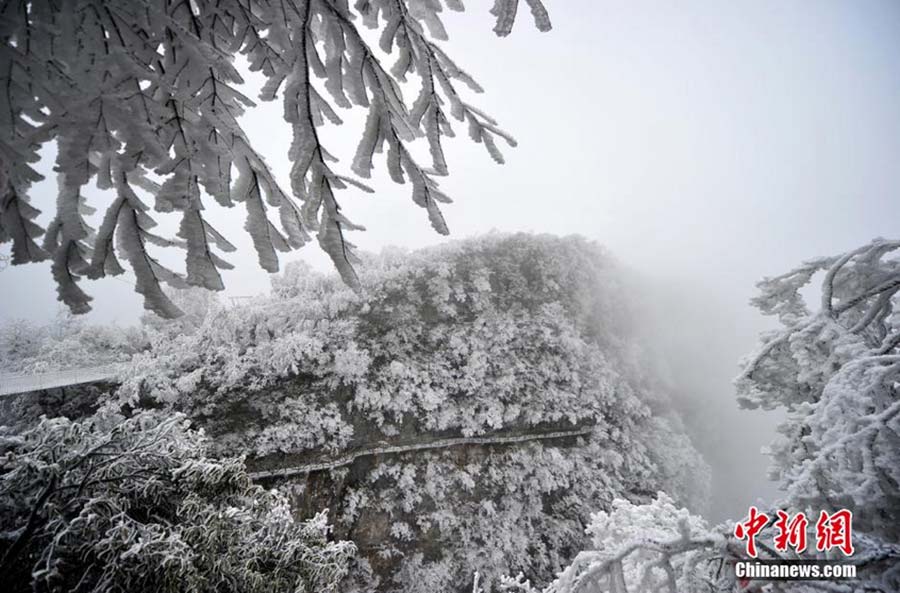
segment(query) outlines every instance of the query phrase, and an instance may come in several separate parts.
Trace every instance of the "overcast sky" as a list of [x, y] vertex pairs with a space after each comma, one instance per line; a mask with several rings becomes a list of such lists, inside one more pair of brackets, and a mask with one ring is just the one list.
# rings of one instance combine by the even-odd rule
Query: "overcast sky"
[[[757, 278], [781, 273], [803, 260], [852, 248], [877, 236], [899, 236], [900, 200], [900, 1], [657, 1], [545, 0], [555, 28], [547, 34], [535, 32], [524, 2], [512, 36], [496, 39], [485, 3], [471, 0], [469, 13], [448, 16], [449, 53], [485, 87], [486, 93], [470, 101], [494, 115], [519, 141], [519, 148], [505, 150], [507, 165], [498, 166], [457, 126], [458, 138], [446, 148], [451, 176], [441, 184], [456, 201], [443, 209], [455, 239], [491, 230], [578, 233], [599, 241], [652, 284], [661, 345], [671, 353], [672, 374], [714, 417], [702, 446], [717, 468], [716, 500], [710, 516], [739, 518], [756, 496], [772, 494], [762, 477], [765, 461], [757, 452], [772, 434], [772, 416], [737, 413], [729, 380], [738, 373], [737, 360], [754, 347], [757, 332], [768, 325], [747, 305]], [[393, 185], [384, 176], [373, 179], [379, 193], [338, 195], [348, 217], [369, 229], [351, 237], [362, 249], [375, 250], [389, 244], [418, 247], [442, 241], [429, 227], [425, 213], [411, 202], [408, 187]], [[58, 310], [47, 264], [0, 271], [4, 292], [2, 316], [46, 320]], [[269, 283], [242, 233], [243, 215], [236, 210], [221, 212], [219, 227], [242, 248], [237, 270], [225, 275], [228, 295], [266, 292]], [[290, 134], [277, 105], [266, 105], [244, 118], [247, 128], [284, 180], [289, 167], [285, 152]], [[91, 319], [130, 323], [141, 313], [141, 303], [127, 282], [107, 280], [87, 286], [96, 299]], [[360, 114], [347, 114], [347, 124], [325, 140], [348, 170]], [[48, 214], [55, 196], [51, 185], [34, 190], [34, 203]], [[292, 256], [326, 268], [326, 260], [313, 244]]]

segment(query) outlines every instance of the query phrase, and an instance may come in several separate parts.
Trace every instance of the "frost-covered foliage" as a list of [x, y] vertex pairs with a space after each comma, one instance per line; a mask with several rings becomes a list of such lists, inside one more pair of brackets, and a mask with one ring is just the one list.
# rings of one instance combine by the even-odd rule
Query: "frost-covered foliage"
[[[763, 347], [746, 361], [745, 370], [736, 382], [741, 403], [748, 408], [787, 409], [787, 417], [780, 428], [782, 439], [773, 445], [774, 475], [786, 495], [768, 515], [774, 518], [777, 508], [814, 517], [821, 511], [833, 512], [846, 507], [853, 512], [853, 556], [848, 560], [858, 567], [858, 579], [837, 583], [817, 582], [736, 583], [730, 564], [745, 556], [741, 542], [734, 541], [732, 523], [710, 529], [683, 510], [677, 510], [665, 495], [645, 506], [617, 500], [611, 513], [599, 512], [589, 530], [594, 536], [592, 549], [585, 551], [544, 592], [569, 593], [644, 591], [709, 591], [713, 593], [743, 590], [802, 593], [824, 591], [893, 593], [900, 590], [900, 403], [900, 317], [896, 308], [900, 286], [900, 242], [878, 240], [842, 255], [813, 260], [788, 273], [759, 282], [761, 294], [752, 301], [763, 313], [777, 316], [784, 328], [763, 336]], [[757, 538], [761, 558], [821, 559], [830, 557], [811, 546], [801, 555], [777, 551], [761, 542], [772, 542], [776, 531], [772, 521]], [[807, 306], [808, 285], [820, 275], [822, 280], [818, 311], [812, 313]], [[505, 579], [506, 590], [533, 593], [537, 590], [522, 577]]]
[[[666, 542], [670, 549], [678, 549], [684, 553], [676, 557], [665, 558], [667, 545], [663, 545], [659, 551], [636, 545], [632, 551], [621, 551], [616, 559], [599, 559], [602, 561], [621, 562], [622, 576], [630, 583], [640, 583], [638, 589], [653, 591], [653, 583], [674, 577], [679, 591], [700, 591], [699, 577], [705, 573], [706, 557], [689, 549], [694, 546], [721, 545], [720, 540], [703, 536], [709, 529], [702, 519], [675, 505], [670, 497], [661, 492], [650, 504], [636, 505], [621, 499], [615, 500], [609, 512], [601, 511], [594, 515], [587, 531], [591, 535], [593, 548], [599, 550], [612, 548], [624, 541], [632, 541], [644, 538], [651, 541]], [[557, 579], [561, 585], [573, 582], [581, 576], [578, 568], [583, 562], [589, 564], [597, 558], [587, 560], [583, 555]]]
[[[555, 422], [576, 423], [607, 417], [615, 405], [634, 412], [623, 416], [649, 416], [647, 408], [635, 394], [635, 386], [649, 389], [633, 345], [628, 342], [627, 314], [618, 272], [598, 248], [578, 238], [497, 235], [410, 253], [392, 251], [369, 259], [361, 269], [364, 293], [350, 291], [333, 277], [304, 273], [296, 286], [283, 278], [275, 281], [276, 298], [236, 310], [215, 310], [194, 334], [177, 337], [162, 348], [138, 356], [119, 394], [133, 402], [144, 396], [188, 410], [193, 416], [208, 416], [241, 404], [257, 411], [267, 429], [286, 421], [290, 432], [311, 434], [337, 448], [345, 444], [320, 423], [328, 404], [344, 404], [350, 413], [360, 412], [386, 434], [395, 434], [404, 422], [414, 421], [428, 431], [456, 430], [467, 436], [505, 427]], [[255, 455], [296, 450], [295, 443], [278, 439], [250, 440]], [[317, 410], [316, 418], [299, 431], [296, 423]], [[254, 429], [244, 416], [242, 430]], [[646, 392], [647, 401], [658, 395]]]
[[148, 342], [156, 343], [168, 340], [180, 335], [190, 334], [194, 332], [203, 324], [205, 319], [224, 307], [218, 293], [200, 287], [189, 287], [180, 289], [165, 289], [166, 296], [184, 313], [179, 317], [175, 319], [163, 319], [153, 313], [146, 313], [141, 316], [141, 326]]
[[168, 340], [181, 335], [192, 334], [210, 316], [223, 307], [216, 293], [202, 288], [189, 287], [182, 289], [166, 289], [167, 297], [185, 313], [175, 320], [162, 319], [151, 312], [142, 316], [140, 326], [121, 326], [113, 324], [88, 324], [65, 309], [61, 310], [53, 321], [45, 325], [38, 325], [24, 320], [16, 319], [0, 324], [0, 371], [30, 374], [77, 368], [86, 368], [127, 362], [137, 353], [149, 349], [153, 344], [162, 349]]
[[[623, 499], [615, 499], [610, 510], [595, 513], [587, 530], [591, 537], [592, 549], [579, 553], [574, 560], [544, 592], [549, 593], [616, 593], [666, 591], [670, 593], [713, 591], [733, 591], [734, 581], [727, 582], [727, 570], [720, 570], [728, 557], [725, 538], [709, 529], [704, 520], [677, 506], [665, 493], [659, 493], [651, 503], [637, 505]], [[501, 590], [534, 593], [540, 591], [520, 574], [517, 578], [505, 577], [502, 581]]]
[[[484, 584], [493, 585], [491, 577], [504, 572], [524, 572], [537, 581], [548, 583], [586, 542], [583, 531], [591, 509], [606, 507], [619, 495], [645, 500], [647, 487], [669, 486], [653, 474], [657, 467], [634, 433], [643, 427], [632, 425], [616, 436], [599, 434], [565, 443], [531, 443], [516, 447], [477, 447], [424, 454], [410, 454], [375, 465], [362, 480], [339, 474], [332, 479], [343, 482], [345, 502], [339, 507], [335, 529], [348, 531], [376, 565], [396, 558], [397, 569], [390, 583], [382, 583], [382, 590], [422, 593], [437, 590], [460, 590], [461, 579], [475, 569], [488, 576]], [[317, 479], [310, 481], [311, 491], [321, 482]]]
[[62, 418], [46, 419], [21, 434], [0, 428], [0, 570], [6, 592], [57, 591], [117, 592], [128, 591], [181, 592], [256, 592], [336, 591], [355, 551], [350, 542], [329, 542], [329, 528], [324, 513], [306, 522], [294, 521], [286, 498], [251, 484], [241, 458], [209, 459], [203, 434], [189, 429], [184, 417], [145, 412], [128, 419], [105, 410], [78, 423]]
[[[784, 328], [765, 337], [763, 347], [747, 361], [746, 369], [737, 382], [742, 404], [748, 407], [784, 408], [789, 416], [780, 428], [781, 438], [771, 446], [774, 478], [781, 482], [789, 505], [803, 509], [852, 509], [856, 526], [900, 542], [900, 348], [900, 311], [897, 306], [900, 287], [900, 241], [877, 240], [843, 255], [813, 260], [785, 275], [761, 281], [761, 294], [752, 301], [764, 313], [777, 316]], [[801, 292], [821, 272], [821, 295], [815, 313], [809, 310]]]
[[64, 369], [97, 366], [127, 361], [137, 352], [147, 347], [146, 334], [137, 328], [125, 328], [114, 325], [93, 325], [84, 323], [63, 310], [50, 324], [38, 325], [22, 320], [12, 320], [0, 326], [0, 371], [18, 373], [40, 373]]
[[292, 269], [274, 283], [275, 297], [240, 309], [215, 311], [197, 331], [137, 357], [119, 394], [126, 404], [147, 401], [185, 412], [206, 427], [222, 453], [247, 452], [253, 464], [268, 468], [313, 460], [379, 443], [413, 443], [436, 436], [525, 435], [576, 427], [593, 428], [586, 438], [503, 446], [480, 445], [362, 460], [352, 466], [295, 479], [292, 486], [304, 492], [297, 501], [312, 510], [329, 506], [337, 529], [359, 543], [383, 590], [423, 591], [456, 590], [473, 567], [494, 575], [521, 570], [546, 583], [587, 542], [583, 531], [590, 513], [622, 496], [644, 501], [661, 488], [684, 504], [702, 504], [707, 469], [677, 427], [677, 419], [665, 410], [665, 395], [648, 372], [632, 338], [621, 273], [598, 247], [582, 239], [524, 235], [493, 235], [410, 253], [395, 250], [367, 258], [359, 269], [362, 291], [357, 294], [335, 278]]
[[[448, 231], [437, 203], [449, 201], [434, 178], [448, 173], [442, 143], [452, 133], [451, 118], [465, 124], [473, 141], [483, 144], [494, 161], [503, 162], [495, 142], [516, 143], [493, 119], [465, 101], [462, 85], [477, 93], [481, 87], [435, 42], [448, 38], [440, 17], [443, 9], [463, 10], [460, 0], [355, 0], [259, 0], [36, 0], [0, 4], [0, 70], [4, 91], [0, 96], [0, 242], [12, 241], [12, 264], [50, 259], [60, 298], [75, 312], [88, 311], [90, 300], [78, 280], [124, 273], [119, 257], [124, 258], [136, 277], [136, 290], [145, 297], [145, 307], [167, 318], [179, 315], [179, 309], [163, 292], [159, 283], [223, 289], [219, 271], [232, 267], [219, 254], [236, 248], [212, 226], [204, 206], [214, 200], [225, 208], [240, 203], [247, 209], [246, 230], [252, 238], [261, 267], [272, 273], [278, 269], [277, 252], [301, 248], [313, 232], [347, 283], [355, 285], [352, 248], [344, 233], [360, 228], [346, 218], [334, 193], [350, 186], [373, 191], [338, 168], [323, 142], [323, 123], [341, 124], [336, 107], [368, 109], [368, 118], [350, 170], [360, 178], [371, 176], [374, 153], [386, 150], [385, 166], [395, 183], [411, 183], [413, 202], [426, 210], [433, 227], [445, 235]], [[289, 189], [273, 173], [247, 137], [238, 120], [245, 109], [255, 104], [241, 92], [244, 81], [234, 59], [239, 55], [265, 79], [260, 100], [282, 100], [284, 121], [293, 132]], [[58, 146], [56, 216], [45, 230], [34, 221], [39, 212], [28, 200], [30, 188], [43, 177], [33, 168], [42, 146], [55, 141]], [[151, 195], [155, 212], [178, 214], [182, 220], [176, 238], [164, 238], [151, 232], [156, 223], [140, 192]], [[90, 227], [86, 190], [91, 182], [110, 193], [99, 230]], [[181, 275], [160, 264], [149, 247], [186, 249], [186, 274]], [[496, 34], [509, 34], [516, 16], [518, 0], [495, 0]], [[526, 0], [539, 30], [548, 30], [551, 22], [540, 0]], [[431, 163], [425, 165], [415, 154], [418, 143], [427, 145]], [[416, 91], [416, 99], [407, 103], [402, 91]]]
[[[500, 590], [512, 593], [731, 593], [738, 591], [753, 593], [816, 593], [820, 592], [861, 593], [867, 592], [890, 593], [900, 590], [900, 546], [863, 533], [854, 533], [855, 552], [852, 559], [844, 560], [857, 566], [857, 578], [834, 583], [823, 581], [791, 581], [769, 582], [735, 578], [734, 562], [748, 559], [742, 542], [734, 541], [732, 523], [710, 528], [703, 519], [674, 504], [665, 494], [661, 493], [650, 504], [633, 504], [624, 500], [615, 500], [610, 512], [600, 512], [593, 516], [588, 531], [592, 537], [592, 548], [579, 553], [573, 562], [547, 588], [539, 589], [522, 575], [501, 578]], [[836, 560], [827, 553], [818, 552], [813, 545], [800, 555], [792, 551], [780, 552], [763, 542], [771, 542], [776, 535], [772, 522], [756, 537], [760, 560]]]
[[42, 340], [42, 328], [35, 324], [23, 319], [13, 319], [0, 324], [0, 369], [9, 372], [16, 372], [21, 369], [23, 361], [36, 357], [40, 351]]

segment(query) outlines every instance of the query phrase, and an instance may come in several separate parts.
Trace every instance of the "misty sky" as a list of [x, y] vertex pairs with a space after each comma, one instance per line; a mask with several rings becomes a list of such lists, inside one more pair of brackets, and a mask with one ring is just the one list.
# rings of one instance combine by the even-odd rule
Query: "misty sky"
[[[758, 448], [772, 436], [772, 416], [736, 412], [730, 380], [738, 373], [737, 360], [754, 347], [758, 331], [769, 325], [747, 305], [757, 278], [781, 273], [803, 260], [852, 248], [877, 236], [897, 237], [900, 207], [900, 1], [648, 1], [545, 0], [555, 28], [546, 34], [535, 32], [524, 2], [514, 32], [506, 39], [495, 38], [486, 3], [470, 0], [470, 13], [448, 16], [449, 53], [487, 89], [470, 101], [495, 116], [519, 141], [519, 148], [504, 150], [508, 164], [499, 167], [457, 126], [458, 138], [446, 147], [451, 174], [441, 185], [456, 201], [443, 209], [454, 239], [494, 230], [584, 234], [605, 244], [619, 260], [646, 277], [661, 347], [669, 353], [673, 377], [713, 420], [699, 443], [717, 470], [712, 518], [739, 518], [756, 496], [771, 496]], [[384, 175], [373, 178], [377, 195], [344, 192], [338, 197], [348, 217], [369, 229], [350, 238], [363, 249], [372, 250], [391, 244], [418, 248], [444, 240], [430, 229], [425, 213], [411, 202], [409, 188], [392, 184]], [[58, 310], [48, 264], [0, 271], [4, 294], [2, 316], [48, 320]], [[236, 270], [225, 274], [228, 295], [264, 293], [269, 286], [242, 231], [243, 212], [218, 212], [218, 227], [241, 248]], [[251, 137], [286, 181], [289, 133], [277, 105], [266, 105], [244, 118]], [[140, 300], [126, 281], [106, 280], [85, 284], [95, 299], [91, 319], [131, 324], [141, 312]], [[327, 132], [325, 145], [341, 157], [347, 173], [362, 113], [347, 114], [345, 127]], [[49, 184], [34, 189], [34, 203], [49, 215], [55, 195], [51, 175]], [[315, 244], [285, 259], [302, 258], [325, 270], [328, 263]]]

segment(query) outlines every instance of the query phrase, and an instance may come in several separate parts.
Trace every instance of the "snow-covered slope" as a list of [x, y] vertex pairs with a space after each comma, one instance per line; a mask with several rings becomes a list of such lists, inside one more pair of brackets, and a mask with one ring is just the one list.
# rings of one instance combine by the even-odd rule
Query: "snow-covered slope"
[[[607, 507], [616, 496], [645, 501], [659, 489], [696, 509], [705, 494], [706, 469], [666, 405], [666, 397], [629, 331], [628, 295], [619, 272], [601, 248], [582, 239], [519, 234], [489, 236], [410, 253], [393, 251], [367, 257], [359, 266], [363, 291], [355, 293], [336, 280], [296, 266], [273, 282], [274, 296], [235, 309], [215, 311], [194, 333], [167, 339], [136, 359], [119, 394], [126, 402], [150, 401], [186, 412], [208, 431], [223, 454], [245, 453], [252, 470], [267, 471], [314, 464], [320, 469], [270, 480], [294, 494], [301, 515], [329, 507], [338, 536], [355, 540], [362, 554], [356, 574], [358, 587], [415, 592], [466, 588], [473, 570], [496, 575], [523, 571], [538, 582], [550, 579], [585, 542], [584, 528], [591, 512]], [[453, 445], [422, 447], [413, 445], [442, 440]], [[529, 438], [559, 432], [558, 438]], [[350, 459], [330, 466], [328, 459]]]

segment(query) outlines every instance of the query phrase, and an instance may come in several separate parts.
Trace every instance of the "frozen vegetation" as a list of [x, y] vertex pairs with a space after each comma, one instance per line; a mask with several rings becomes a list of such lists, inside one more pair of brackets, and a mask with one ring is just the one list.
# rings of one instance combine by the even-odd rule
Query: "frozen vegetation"
[[37, 374], [53, 371], [94, 366], [128, 361], [136, 353], [147, 345], [146, 338], [140, 329], [86, 324], [66, 311], [61, 311], [51, 324], [39, 325], [23, 320], [10, 320], [0, 326], [0, 372], [11, 373]]
[[[174, 295], [190, 314], [172, 323], [145, 318], [139, 342], [120, 385], [67, 407], [22, 397], [2, 441], [3, 563], [16, 568], [18, 590], [26, 590], [30, 573], [38, 590], [61, 590], [80, 580], [88, 591], [176, 589], [179, 582], [204, 592], [226, 582], [243, 590], [313, 590], [425, 592], [470, 590], [477, 571], [476, 590], [563, 593], [658, 591], [735, 591], [734, 561], [747, 556], [730, 523], [712, 527], [701, 518], [708, 470], [691, 445], [648, 359], [635, 339], [625, 277], [601, 248], [580, 238], [498, 234], [414, 252], [395, 250], [362, 257], [359, 292], [339, 280], [294, 264], [273, 280], [272, 295], [236, 308], [225, 308], [202, 292]], [[773, 445], [773, 475], [785, 491], [766, 511], [853, 511], [858, 580], [840, 583], [749, 583], [761, 591], [896, 591], [898, 586], [897, 357], [900, 329], [894, 308], [900, 243], [877, 241], [841, 256], [813, 260], [782, 276], [763, 280], [755, 305], [782, 323], [747, 360], [736, 385], [743, 405], [787, 408], [782, 440]], [[799, 555], [762, 546], [763, 557], [835, 558], [812, 548]], [[821, 282], [821, 297], [812, 311], [804, 297], [811, 282]], [[70, 418], [36, 418], [59, 409]], [[759, 541], [773, 539], [771, 523]], [[226, 550], [212, 561], [208, 549]]]
[[338, 278], [321, 276], [298, 265], [273, 282], [273, 296], [242, 308], [216, 311], [196, 332], [166, 340], [165, 346], [137, 356], [117, 396], [125, 405], [147, 402], [187, 413], [211, 435], [222, 453], [248, 453], [251, 465], [268, 468], [380, 443], [411, 442], [433, 435], [471, 436], [518, 435], [590, 426], [591, 435], [563, 442], [533, 441], [514, 447], [478, 446], [404, 454], [285, 482], [292, 493], [330, 507], [337, 531], [361, 543], [360, 575], [371, 567], [381, 589], [415, 591], [454, 588], [474, 569], [489, 574], [525, 570], [546, 581], [564, 566], [567, 552], [587, 543], [583, 531], [589, 513], [623, 495], [643, 501], [661, 488], [696, 509], [705, 498], [705, 468], [668, 408], [664, 388], [645, 370], [639, 345], [631, 338], [620, 275], [601, 249], [580, 239], [499, 235], [411, 253], [395, 251], [367, 258], [359, 267], [363, 293], [352, 292]]
[[0, 429], [0, 448], [4, 456], [0, 478], [0, 527], [3, 531], [0, 561], [5, 591], [236, 591], [249, 592], [296, 591], [299, 584], [309, 591], [337, 591], [355, 550], [351, 542], [329, 542], [329, 529], [324, 514], [297, 522], [284, 495], [252, 484], [240, 457], [211, 459], [206, 453], [206, 439], [182, 417], [142, 411], [127, 419], [106, 407], [91, 417], [74, 422], [63, 417], [43, 420], [23, 432]]
[[[459, 590], [475, 569], [487, 576], [484, 584], [503, 574], [525, 571], [539, 582], [549, 582], [589, 540], [584, 530], [591, 514], [619, 497], [647, 503], [661, 489], [683, 504], [700, 511], [706, 497], [706, 467], [693, 448], [633, 336], [620, 272], [600, 248], [579, 238], [520, 235], [494, 235], [411, 253], [394, 250], [366, 258], [359, 267], [363, 290], [355, 293], [336, 277], [320, 275], [297, 264], [273, 281], [273, 295], [231, 310], [202, 302], [193, 323], [145, 325], [142, 334], [148, 345], [134, 356], [119, 388], [106, 405], [128, 415], [155, 417], [143, 408], [184, 414], [210, 438], [207, 449], [218, 457], [246, 456], [252, 470], [279, 468], [329, 459], [363, 448], [451, 439], [458, 445], [361, 458], [333, 469], [268, 481], [291, 497], [300, 518], [311, 518], [327, 507], [337, 537], [355, 541], [359, 549], [343, 587], [404, 591]], [[567, 431], [578, 434], [556, 440], [542, 437]]]
[[[817, 259], [761, 284], [755, 305], [782, 325], [748, 360], [736, 386], [743, 405], [786, 411], [780, 439], [772, 445], [773, 475], [785, 492], [768, 512], [853, 511], [859, 579], [841, 583], [739, 582], [731, 568], [744, 554], [730, 524], [710, 526], [701, 518], [709, 476], [632, 326], [631, 289], [608, 255], [584, 239], [499, 234], [415, 252], [356, 253], [346, 234], [356, 229], [337, 199], [343, 190], [366, 190], [376, 164], [410, 193], [437, 233], [449, 233], [439, 205], [450, 201], [436, 180], [449, 172], [443, 145], [459, 125], [499, 163], [514, 139], [467, 98], [482, 88], [436, 42], [447, 38], [441, 12], [464, 8], [459, 0], [192, 0], [188, 1], [76, 0], [64, 2], [7, 2], [0, 5], [0, 113], [0, 243], [10, 243], [12, 265], [48, 260], [60, 299], [75, 314], [91, 309], [82, 281], [133, 272], [135, 289], [153, 313], [136, 329], [85, 326], [66, 314], [46, 328], [13, 321], [0, 332], [0, 370], [35, 373], [110, 363], [127, 364], [120, 381], [23, 395], [3, 401], [0, 416], [0, 571], [5, 591], [173, 592], [278, 591], [601, 593], [776, 591], [900, 591], [900, 412], [899, 243], [879, 240], [843, 255]], [[223, 290], [224, 254], [236, 251], [208, 213], [211, 204], [245, 209], [247, 231], [262, 269], [279, 272], [279, 255], [318, 240], [340, 276], [324, 276], [295, 263], [273, 280], [272, 294], [238, 308], [223, 308], [206, 290]], [[239, 119], [249, 106], [237, 58], [264, 81], [259, 99], [281, 103], [284, 126], [290, 129], [289, 174], [275, 174], [250, 141]], [[328, 150], [324, 130], [342, 123], [339, 111], [355, 107], [367, 112], [348, 172]], [[30, 200], [43, 147], [56, 145], [57, 207], [45, 228]], [[494, 0], [495, 33], [511, 33], [519, 0]], [[551, 29], [541, 0], [524, 0], [539, 31]], [[157, 234], [157, 218], [176, 218], [174, 238]], [[811, 311], [803, 295], [821, 279], [821, 300]], [[183, 274], [158, 255], [184, 250]], [[790, 555], [764, 548], [765, 557]], [[803, 558], [828, 556], [809, 549]]]

